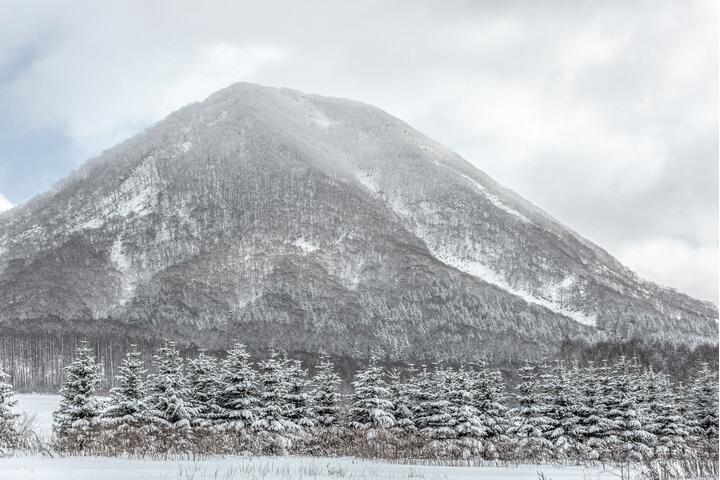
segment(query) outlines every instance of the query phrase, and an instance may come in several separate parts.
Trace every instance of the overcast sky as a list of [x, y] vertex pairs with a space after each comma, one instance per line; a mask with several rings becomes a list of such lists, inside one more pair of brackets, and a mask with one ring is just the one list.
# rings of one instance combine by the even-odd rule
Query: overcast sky
[[146, 127], [176, 109], [239, 80], [357, 99], [379, 106], [450, 147], [484, 171], [591, 239], [647, 278], [718, 303], [718, 14], [716, 1], [459, 1], [201, 1], [65, 1], [0, 0], [0, 210], [39, 194], [91, 156]]

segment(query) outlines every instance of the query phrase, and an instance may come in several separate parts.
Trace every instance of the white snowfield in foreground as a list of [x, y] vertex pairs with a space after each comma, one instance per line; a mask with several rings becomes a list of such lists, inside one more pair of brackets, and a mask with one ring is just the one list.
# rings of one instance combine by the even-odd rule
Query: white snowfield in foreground
[[555, 480], [591, 480], [611, 477], [612, 473], [598, 469], [588, 470], [581, 467], [525, 466], [499, 467], [495, 466], [465, 467], [411, 465], [401, 465], [345, 458], [287, 457], [232, 457], [201, 460], [145, 460], [93, 457], [70, 457], [58, 458], [38, 457], [0, 458], [0, 480], [152, 480], [156, 479], [201, 480], [298, 480], [302, 479], [325, 480], [352, 479], [363, 480], [367, 479], [392, 480], [409, 479], [444, 480], [499, 479], [503, 480], [538, 479], [538, 472], [544, 473], [545, 478]]
[[[399, 480], [404, 479], [449, 480], [492, 479], [509, 480], [535, 480], [539, 478], [538, 473], [542, 472], [547, 480], [591, 480], [614, 477], [612, 473], [599, 467], [591, 468], [572, 466], [565, 467], [544, 465], [498, 466], [467, 467], [457, 466], [405, 465], [347, 458], [297, 457], [229, 457], [198, 460], [158, 460], [96, 457], [70, 457], [54, 458], [39, 456], [0, 458], [0, 480], [206, 480], [333, 480], [344, 479], [367, 480]], [[38, 434], [46, 438], [51, 433], [52, 413], [58, 406], [59, 395], [19, 394], [15, 412], [35, 415]]]

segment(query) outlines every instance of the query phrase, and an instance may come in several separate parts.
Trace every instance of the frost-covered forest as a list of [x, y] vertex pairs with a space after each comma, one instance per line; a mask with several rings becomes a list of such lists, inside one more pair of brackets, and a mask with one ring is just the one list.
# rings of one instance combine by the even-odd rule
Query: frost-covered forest
[[[517, 371], [518, 384], [509, 388], [500, 372], [479, 364], [455, 367], [439, 364], [387, 370], [373, 360], [355, 374], [350, 393], [340, 392], [341, 380], [332, 362], [324, 356], [310, 375], [300, 362], [277, 352], [254, 363], [243, 344], [238, 343], [220, 360], [203, 352], [191, 358], [183, 358], [174, 344], [166, 341], [147, 366], [136, 350], [130, 350], [119, 368], [116, 383], [108, 398], [96, 395], [102, 377], [92, 349], [85, 345], [78, 347], [74, 361], [66, 367], [59, 408], [54, 414], [52, 443], [45, 447], [62, 453], [106, 455], [229, 454], [237, 453], [278, 454], [291, 453], [324, 456], [350, 455], [369, 458], [462, 459], [508, 460], [527, 462], [556, 461], [642, 462], [657, 459], [704, 459], [716, 465], [718, 436], [718, 373], [705, 364], [697, 365], [682, 383], [670, 379], [668, 375], [641, 367], [636, 360], [624, 357], [598, 364], [528, 363]], [[0, 389], [0, 451], [7, 452], [27, 444], [12, 408], [15, 395], [4, 374]]]

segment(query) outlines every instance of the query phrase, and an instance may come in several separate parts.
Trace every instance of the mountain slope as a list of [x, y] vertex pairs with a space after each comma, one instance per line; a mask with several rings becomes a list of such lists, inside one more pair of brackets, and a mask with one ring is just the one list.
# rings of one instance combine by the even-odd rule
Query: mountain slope
[[717, 339], [717, 307], [638, 278], [611, 256], [496, 182], [455, 154], [379, 109], [356, 102], [239, 83], [185, 108], [89, 162], [50, 191], [0, 216], [0, 325], [8, 331], [50, 331], [58, 325], [78, 332], [114, 330], [131, 334], [175, 337], [207, 347], [223, 346], [235, 336], [257, 349], [276, 347], [297, 351], [343, 353], [358, 357], [380, 354], [395, 358], [474, 359], [517, 352], [551, 353], [563, 338], [657, 338], [693, 342]]

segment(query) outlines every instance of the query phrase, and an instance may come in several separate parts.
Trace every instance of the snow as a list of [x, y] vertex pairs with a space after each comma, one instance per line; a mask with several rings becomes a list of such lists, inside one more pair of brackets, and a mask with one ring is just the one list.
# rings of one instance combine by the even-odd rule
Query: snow
[[299, 457], [229, 457], [198, 460], [159, 460], [93, 457], [68, 457], [54, 458], [34, 456], [0, 459], [0, 480], [10, 479], [17, 480], [103, 480], [206, 479], [244, 480], [249, 479], [280, 480], [300, 479], [335, 480], [340, 478], [394, 480], [413, 478], [459, 480], [484, 479], [518, 480], [523, 479], [538, 479], [538, 471], [555, 480], [597, 479], [612, 477], [613, 473], [600, 467], [588, 468], [576, 466], [523, 465], [519, 466], [476, 466], [405, 465], [347, 458]]
[[549, 288], [549, 295], [553, 300], [543, 298], [526, 291], [513, 287], [499, 274], [478, 260], [465, 260], [441, 250], [432, 248], [428, 242], [431, 253], [442, 262], [457, 269], [502, 289], [525, 300], [526, 302], [542, 306], [554, 312], [567, 317], [581, 324], [589, 326], [596, 326], [596, 316], [587, 315], [581, 312], [567, 309], [558, 302], [560, 288], [566, 288], [572, 285], [573, 277], [567, 277], [559, 284]]
[[360, 184], [373, 193], [379, 193], [379, 188], [372, 179], [373, 174], [360, 171], [355, 172], [355, 177]]
[[301, 237], [292, 242], [292, 244], [300, 249], [306, 253], [311, 253], [319, 249], [319, 246]]
[[[59, 395], [39, 394], [17, 394], [15, 398], [19, 401], [13, 410], [18, 413], [32, 415], [35, 417], [35, 431], [41, 437], [46, 438], [50, 435], [53, 420], [52, 415], [59, 405], [61, 397]], [[0, 476], [0, 480], [4, 478]]]
[[499, 197], [487, 191], [487, 189], [481, 184], [470, 177], [459, 172], [455, 172], [462, 178], [471, 183], [477, 191], [481, 193], [489, 200], [491, 204], [525, 223], [530, 223], [530, 220], [519, 212], [505, 204]]

